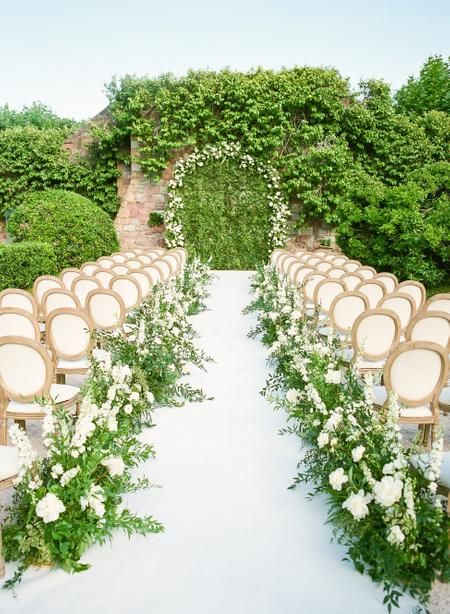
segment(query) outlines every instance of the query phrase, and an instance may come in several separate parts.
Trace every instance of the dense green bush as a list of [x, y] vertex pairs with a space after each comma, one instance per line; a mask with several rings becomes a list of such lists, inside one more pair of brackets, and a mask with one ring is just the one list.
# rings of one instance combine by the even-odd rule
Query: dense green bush
[[269, 218], [268, 189], [265, 180], [254, 170], [241, 168], [237, 161], [229, 161], [212, 162], [185, 176], [179, 193], [183, 200], [183, 206], [180, 210], [180, 219], [182, 223], [185, 240], [185, 246], [189, 254], [199, 256], [205, 263], [210, 257], [212, 269], [253, 269], [260, 262], [266, 259], [268, 253], [270, 222]]
[[119, 247], [117, 236], [112, 222], [109, 216], [97, 206], [86, 198], [74, 192], [53, 189], [40, 192], [30, 192], [26, 194], [21, 205], [13, 213], [8, 223], [8, 230], [17, 241], [34, 241], [39, 240], [48, 242], [53, 246], [56, 256], [59, 269], [72, 266], [78, 266], [86, 261], [95, 260], [100, 256], [116, 251]]
[[50, 108], [41, 102], [33, 102], [30, 107], [24, 106], [21, 111], [16, 111], [10, 108], [8, 105], [0, 106], [0, 130], [17, 127], [32, 126], [42, 129], [55, 128], [61, 128], [73, 131], [78, 123], [73, 120], [65, 118], [61, 118], [54, 114]]
[[28, 191], [58, 188], [76, 191], [88, 197], [110, 214], [115, 214], [118, 209], [118, 202], [116, 181], [117, 177], [116, 161], [108, 154], [102, 155], [98, 145], [94, 143], [90, 157], [73, 159], [62, 147], [68, 133], [67, 129], [55, 128], [40, 129], [34, 126], [25, 126], [0, 130], [0, 216], [6, 211], [15, 209]]
[[423, 114], [428, 111], [435, 110], [450, 113], [450, 58], [446, 60], [440, 55], [429, 57], [422, 67], [418, 78], [410, 77], [405, 85], [399, 89], [395, 96], [398, 110], [405, 113]]
[[48, 275], [57, 274], [58, 270], [55, 254], [51, 245], [47, 243], [29, 241], [9, 244], [0, 244], [0, 291], [11, 287], [15, 288], [30, 289], [33, 285], [35, 279], [42, 275]]

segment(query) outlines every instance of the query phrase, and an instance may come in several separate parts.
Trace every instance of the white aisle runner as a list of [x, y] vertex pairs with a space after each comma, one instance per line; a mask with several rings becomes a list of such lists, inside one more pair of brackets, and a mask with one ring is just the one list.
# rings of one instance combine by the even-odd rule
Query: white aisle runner
[[[3, 591], [0, 595], [0, 613], [53, 614], [268, 614], [385, 613], [382, 591], [341, 560], [345, 550], [330, 542], [331, 530], [326, 524], [326, 507], [321, 500], [306, 501], [306, 489], [288, 490], [300, 456], [300, 442], [296, 437], [279, 436], [276, 431], [285, 424], [284, 415], [275, 413], [259, 394], [266, 377], [265, 353], [261, 343], [245, 337], [255, 318], [240, 313], [249, 300], [249, 274], [241, 272], [220, 272], [211, 289], [210, 310], [194, 318], [194, 325], [201, 335], [199, 344], [216, 359], [205, 375], [195, 370], [190, 381], [215, 397], [214, 401], [179, 408], [161, 409], [155, 415], [155, 427], [145, 432], [144, 439], [154, 444], [158, 457], [144, 468], [151, 481], [162, 487], [134, 495], [131, 501], [135, 511], [152, 514], [166, 526], [166, 532], [146, 538], [117, 535], [111, 544], [91, 548], [83, 558], [94, 566], [87, 572], [70, 576], [61, 571], [29, 571], [25, 576], [15, 599]], [[414, 604], [405, 598], [401, 612], [410, 612]]]

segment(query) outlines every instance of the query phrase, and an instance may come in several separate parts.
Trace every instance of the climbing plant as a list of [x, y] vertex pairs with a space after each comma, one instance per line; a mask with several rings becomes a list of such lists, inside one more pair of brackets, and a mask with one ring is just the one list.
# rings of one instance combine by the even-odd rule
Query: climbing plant
[[173, 178], [169, 185], [169, 200], [164, 216], [166, 228], [166, 242], [170, 247], [185, 245], [190, 253], [195, 253], [205, 261], [210, 259], [215, 269], [252, 269], [274, 248], [284, 245], [287, 239], [287, 224], [289, 209], [281, 196], [278, 173], [269, 165], [258, 162], [251, 156], [243, 153], [238, 143], [223, 143], [218, 146], [208, 146], [201, 150], [196, 149], [185, 158], [179, 160], [175, 165]]

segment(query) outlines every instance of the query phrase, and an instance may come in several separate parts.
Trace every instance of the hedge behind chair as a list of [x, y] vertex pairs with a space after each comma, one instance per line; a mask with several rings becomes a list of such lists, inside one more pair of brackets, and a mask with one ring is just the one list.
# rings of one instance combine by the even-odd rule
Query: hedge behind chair
[[22, 242], [7, 244], [0, 244], [0, 291], [9, 288], [31, 289], [36, 278], [43, 275], [55, 275], [58, 269], [54, 250], [49, 243], [30, 241], [31, 242], [24, 241]]

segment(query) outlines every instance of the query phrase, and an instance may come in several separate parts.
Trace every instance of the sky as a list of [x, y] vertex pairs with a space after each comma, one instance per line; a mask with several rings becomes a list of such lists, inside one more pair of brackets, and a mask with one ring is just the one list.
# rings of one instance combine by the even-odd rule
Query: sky
[[273, 69], [306, 65], [335, 67], [356, 87], [361, 78], [383, 78], [397, 90], [410, 75], [416, 75], [424, 61], [431, 54], [450, 55], [450, 0], [221, 0], [159, 0], [6, 0], [0, 0], [0, 105], [7, 103], [16, 110], [37, 100], [49, 105], [58, 115], [80, 119], [91, 117], [108, 105], [103, 86], [114, 77], [129, 74], [157, 76], [168, 71], [180, 76], [190, 69], [218, 69], [227, 67], [241, 71], [260, 66]]

